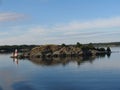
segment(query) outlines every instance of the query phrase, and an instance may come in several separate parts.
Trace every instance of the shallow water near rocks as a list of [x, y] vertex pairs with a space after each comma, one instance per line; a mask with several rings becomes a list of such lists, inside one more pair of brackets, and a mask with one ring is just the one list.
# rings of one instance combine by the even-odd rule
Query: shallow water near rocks
[[[81, 59], [81, 58], [71, 58], [62, 59], [61, 57], [61, 63], [58, 59], [56, 62], [52, 60], [53, 61], [48, 60], [50, 61], [26, 60], [28, 59], [22, 60], [12, 60], [14, 59], [10, 58], [10, 54], [1, 54], [0, 57], [0, 90], [119, 90], [120, 88], [120, 84], [119, 86], [120, 80], [120, 53], [118, 52], [117, 53], [113, 53], [109, 56], [94, 57]], [[114, 51], [119, 51], [120, 51], [120, 47], [115, 47], [111, 49]]]

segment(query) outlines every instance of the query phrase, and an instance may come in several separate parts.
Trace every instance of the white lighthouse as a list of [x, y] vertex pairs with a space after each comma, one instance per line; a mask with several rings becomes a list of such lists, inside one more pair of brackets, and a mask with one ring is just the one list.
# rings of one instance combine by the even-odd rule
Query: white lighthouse
[[14, 57], [17, 57], [18, 56], [18, 52], [16, 48], [15, 50]]

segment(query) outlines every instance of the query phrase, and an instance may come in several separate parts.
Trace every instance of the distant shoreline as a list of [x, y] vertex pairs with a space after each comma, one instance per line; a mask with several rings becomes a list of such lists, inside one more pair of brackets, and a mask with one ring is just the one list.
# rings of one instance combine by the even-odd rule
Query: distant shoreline
[[[15, 49], [18, 49], [18, 51], [22, 53], [22, 52], [29, 52], [33, 48], [38, 46], [42, 46], [42, 45], [2, 45], [2, 46], [0, 46], [0, 53], [11, 53], [14, 52]], [[120, 46], [120, 42], [106, 42], [106, 43], [89, 43], [89, 44], [92, 44], [94, 47], [116, 47], [116, 46]], [[82, 45], [88, 45], [88, 44], [82, 44]], [[71, 45], [75, 45], [75, 44], [71, 44]], [[70, 44], [69, 44], [70, 45]]]

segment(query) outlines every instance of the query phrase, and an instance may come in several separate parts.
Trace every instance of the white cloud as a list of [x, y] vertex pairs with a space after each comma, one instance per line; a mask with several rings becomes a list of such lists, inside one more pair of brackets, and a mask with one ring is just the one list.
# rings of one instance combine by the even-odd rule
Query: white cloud
[[0, 36], [8, 35], [10, 33], [6, 32], [0, 32]]
[[14, 21], [24, 19], [25, 17], [25, 15], [12, 12], [7, 12], [9, 13], [4, 12], [6, 13], [0, 13], [0, 22], [10, 21]]
[[[19, 29], [24, 29], [22, 28], [17, 27], [18, 31], [16, 31], [16, 28], [10, 28], [12, 29], [11, 32], [13, 36], [2, 38], [0, 38], [0, 44], [4, 45], [7, 44], [48, 44], [52, 43], [56, 44], [67, 43], [74, 43], [79, 41], [85, 43], [90, 42], [105, 41], [106, 39], [106, 43], [108, 41], [118, 41], [118, 35], [120, 34], [120, 30], [117, 29], [116, 31], [108, 30], [111, 28], [118, 27], [120, 27], [120, 17], [116, 17], [114, 18], [104, 19], [100, 19], [84, 22], [77, 22], [75, 23], [71, 22], [67, 24], [49, 27], [40, 27], [39, 25], [30, 27], [28, 28], [24, 28], [25, 31]], [[25, 33], [20, 33], [19, 35], [19, 32], [23, 32]], [[106, 28], [110, 28], [109, 29], [106, 30]], [[10, 34], [8, 33], [7, 33], [8, 35]], [[17, 36], [15, 35], [16, 33], [17, 35]], [[5, 34], [7, 37], [6, 33]]]
[[76, 30], [82, 30], [87, 29], [102, 28], [107, 28], [116, 27], [120, 27], [120, 17], [114, 17], [114, 18], [100, 19], [92, 20], [84, 22], [71, 22], [64, 25], [59, 25], [55, 28], [58, 30], [66, 30], [70, 31], [73, 30], [71, 31]]

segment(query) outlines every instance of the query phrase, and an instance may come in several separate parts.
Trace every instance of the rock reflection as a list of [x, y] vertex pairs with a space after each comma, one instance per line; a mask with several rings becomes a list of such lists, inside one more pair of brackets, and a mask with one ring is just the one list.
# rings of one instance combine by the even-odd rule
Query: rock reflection
[[[95, 60], [97, 59], [95, 58], [104, 58], [106, 55], [102, 54], [104, 55], [95, 56], [87, 57], [66, 57], [62, 58], [64, 57], [59, 58], [61, 57], [55, 58], [54, 57], [48, 58], [30, 58], [29, 60], [33, 63], [37, 65], [44, 65], [48, 66], [57, 65], [59, 64], [66, 65], [71, 62], [75, 62], [79, 65], [80, 65], [85, 62], [90, 62], [91, 63]], [[109, 59], [110, 55], [111, 54], [107, 55], [108, 57]]]
[[107, 56], [109, 59], [111, 55], [111, 53], [108, 53]]

